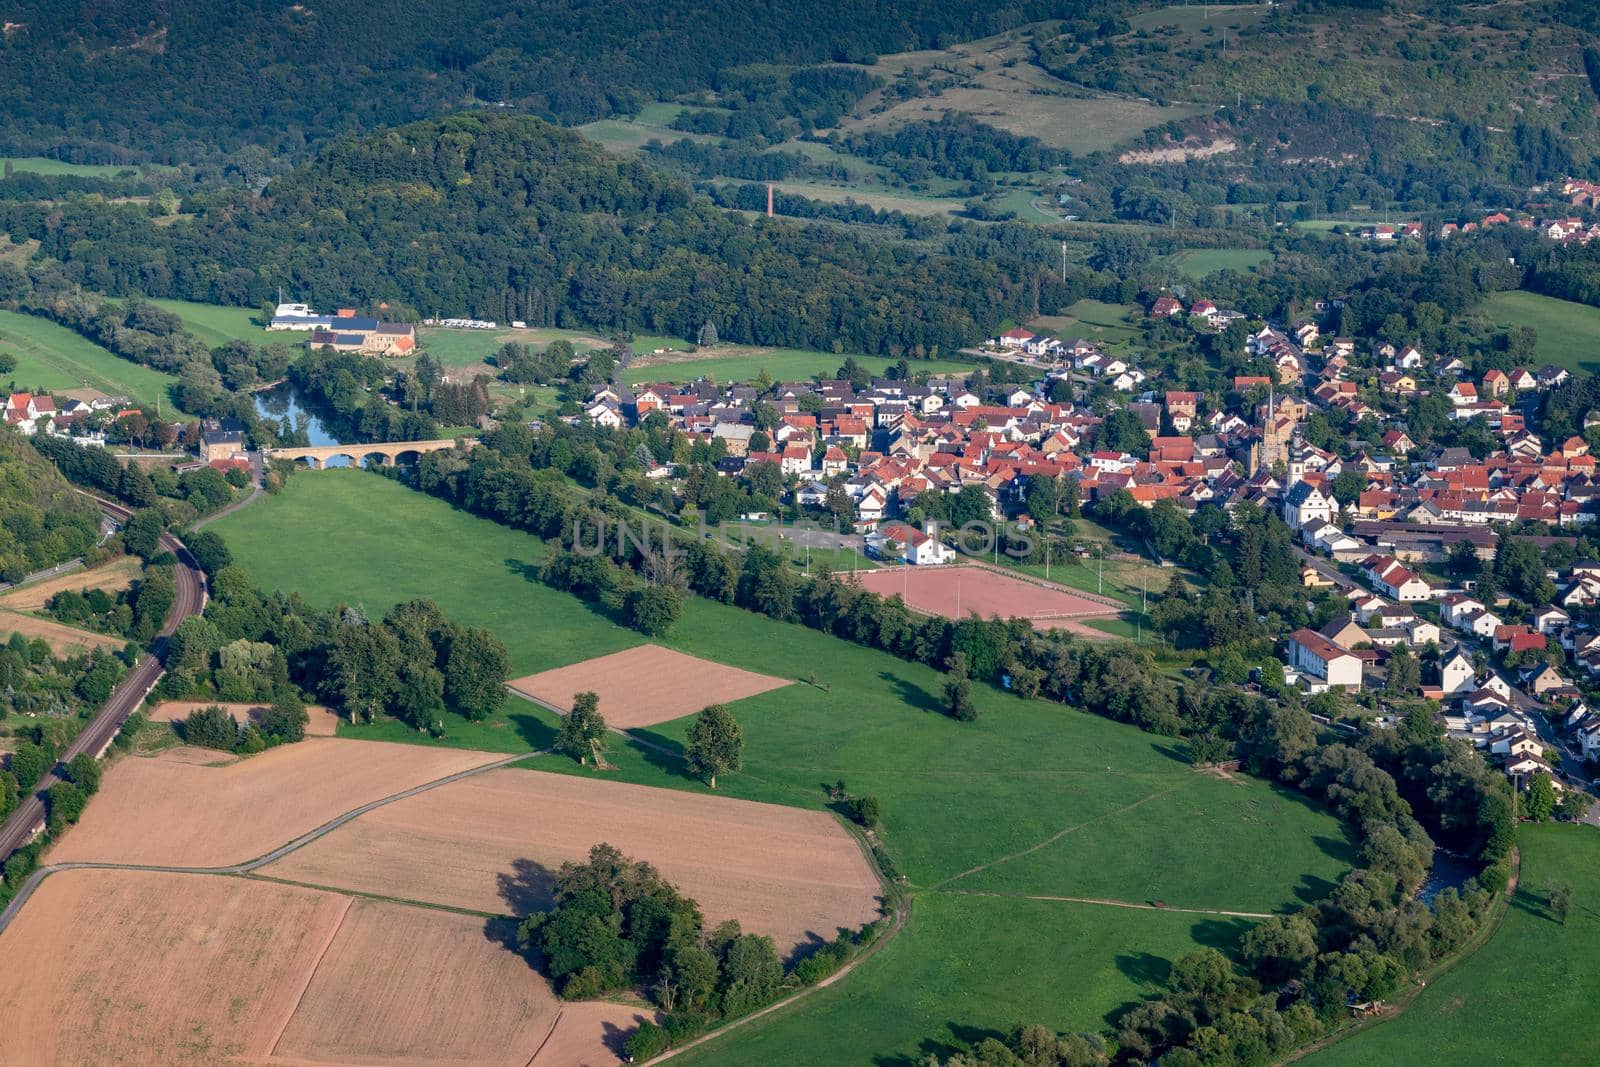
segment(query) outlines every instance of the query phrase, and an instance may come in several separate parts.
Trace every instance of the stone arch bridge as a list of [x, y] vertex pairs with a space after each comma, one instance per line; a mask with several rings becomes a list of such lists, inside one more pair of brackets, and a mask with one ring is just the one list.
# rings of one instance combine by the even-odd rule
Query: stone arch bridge
[[266, 458], [304, 462], [314, 469], [325, 469], [330, 461], [337, 458], [347, 459], [351, 466], [360, 466], [368, 460], [376, 460], [378, 464], [392, 466], [408, 455], [418, 459], [424, 453], [448, 450], [460, 443], [469, 449], [480, 443], [475, 437], [426, 441], [380, 442], [361, 444], [274, 448], [263, 450]]

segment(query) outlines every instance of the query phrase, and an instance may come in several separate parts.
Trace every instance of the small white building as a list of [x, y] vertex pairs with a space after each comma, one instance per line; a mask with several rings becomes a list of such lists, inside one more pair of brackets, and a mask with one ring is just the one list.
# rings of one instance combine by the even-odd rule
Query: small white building
[[1475, 670], [1471, 661], [1458, 649], [1440, 664], [1441, 676], [1441, 690], [1447, 695], [1461, 694], [1469, 692], [1475, 687]]

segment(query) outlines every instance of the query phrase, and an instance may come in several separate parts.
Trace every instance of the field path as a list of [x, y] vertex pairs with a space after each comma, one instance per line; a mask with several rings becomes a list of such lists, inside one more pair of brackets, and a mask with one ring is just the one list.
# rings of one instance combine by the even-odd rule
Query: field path
[[1052, 895], [1004, 893], [1000, 892], [954, 889], [936, 891], [953, 894], [1004, 899], [1021, 899], [1050, 902], [1062, 902], [1115, 907], [1129, 909], [1259, 919], [1273, 918], [1274, 914], [1231, 910], [1169, 906], [1101, 898]]
[[469, 777], [525, 760], [546, 753], [542, 751], [516, 754], [463, 770], [384, 797], [348, 811], [274, 849], [260, 857], [239, 864], [217, 867], [200, 867], [111, 863], [107, 862], [71, 862], [41, 866], [30, 875], [6, 909], [0, 913], [0, 932], [4, 931], [46, 877], [57, 871], [91, 869], [128, 870], [183, 874], [246, 875], [299, 849], [373, 810]]
[[1126, 805], [1097, 815], [1078, 823], [1067, 826], [1033, 845], [968, 869], [943, 880], [930, 887], [928, 891], [940, 891], [954, 882], [1006, 862], [1031, 854], [1049, 846], [1064, 837], [1086, 827], [1127, 812], [1154, 800], [1161, 798], [1186, 787], [1188, 782], [1181, 783], [1147, 795]]

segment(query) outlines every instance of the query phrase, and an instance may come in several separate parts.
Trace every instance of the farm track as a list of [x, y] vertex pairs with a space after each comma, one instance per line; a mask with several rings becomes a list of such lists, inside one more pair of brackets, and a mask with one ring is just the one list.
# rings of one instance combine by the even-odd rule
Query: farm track
[[177, 874], [226, 875], [242, 876], [248, 875], [321, 838], [371, 811], [484, 772], [501, 768], [545, 753], [538, 751], [507, 756], [489, 763], [466, 769], [378, 799], [345, 812], [257, 858], [242, 863], [216, 867], [132, 864], [86, 861], [77, 861], [40, 867], [29, 877], [5, 911], [0, 913], [0, 932], [4, 931], [46, 877], [59, 871], [94, 869], [136, 871]]

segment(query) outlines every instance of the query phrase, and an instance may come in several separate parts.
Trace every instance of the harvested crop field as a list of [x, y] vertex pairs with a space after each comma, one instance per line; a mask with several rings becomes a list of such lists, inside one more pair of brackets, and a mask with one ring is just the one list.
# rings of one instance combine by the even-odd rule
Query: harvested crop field
[[130, 557], [123, 557], [94, 569], [73, 571], [15, 589], [0, 596], [0, 606], [15, 611], [30, 611], [42, 608], [49, 599], [60, 592], [99, 589], [114, 593], [129, 588], [138, 577], [141, 569], [140, 560]]
[[52, 874], [0, 937], [0, 959], [29, 961], [26, 981], [9, 981], [0, 992], [0, 1060], [9, 1063], [221, 1063], [240, 1056], [258, 1058], [271, 1050], [351, 901], [341, 895], [236, 878], [126, 871], [80, 870]]
[[[508, 930], [487, 930], [484, 919], [380, 901], [355, 900], [329, 946], [273, 1052], [274, 1059], [345, 1064], [449, 1063], [527, 1065], [555, 1026], [562, 1007], [548, 984], [500, 940]], [[590, 1054], [605, 1053], [598, 1020], [587, 1033]]]
[[[229, 712], [237, 722], [258, 722], [269, 708], [261, 704], [196, 701], [166, 701], [147, 711], [146, 715], [151, 722], [168, 722], [181, 721], [193, 712], [214, 704]], [[307, 705], [308, 719], [306, 731], [308, 737], [331, 737], [335, 735], [340, 718], [328, 708], [317, 705]]]
[[493, 913], [522, 915], [548, 906], [554, 873], [564, 861], [584, 859], [592, 845], [603, 842], [657, 866], [668, 880], [699, 902], [710, 926], [732, 917], [750, 931], [771, 935], [785, 952], [816, 936], [832, 939], [838, 926], [855, 926], [877, 918], [879, 883], [855, 841], [830, 815], [815, 811], [537, 771], [497, 769], [373, 811], [263, 869], [269, 877]]
[[[179, 748], [150, 757], [127, 758], [110, 769], [78, 826], [50, 852], [50, 862], [82, 861], [204, 867], [232, 865], [252, 860], [350, 810], [379, 799], [503, 757], [499, 754], [319, 737], [280, 747], [221, 766], [190, 763], [197, 749]], [[206, 751], [212, 761], [230, 758], [224, 753]]]
[[787, 680], [727, 666], [649, 644], [513, 680], [512, 690], [565, 712], [570, 711], [575, 693], [593, 691], [599, 696], [599, 711], [609, 726], [625, 729], [653, 725], [696, 712], [711, 704], [732, 702], [791, 684]]
[[128, 643], [126, 639], [79, 629], [26, 614], [0, 609], [0, 641], [15, 631], [29, 639], [42, 638], [57, 656], [67, 656], [98, 648], [116, 651]]
[[860, 573], [853, 578], [862, 588], [886, 596], [899, 594], [913, 611], [959, 619], [975, 611], [980, 617], [1028, 618], [1040, 629], [1064, 627], [1069, 620], [1116, 615], [1122, 607], [1002, 574], [985, 568], [966, 566], [911, 566]]

